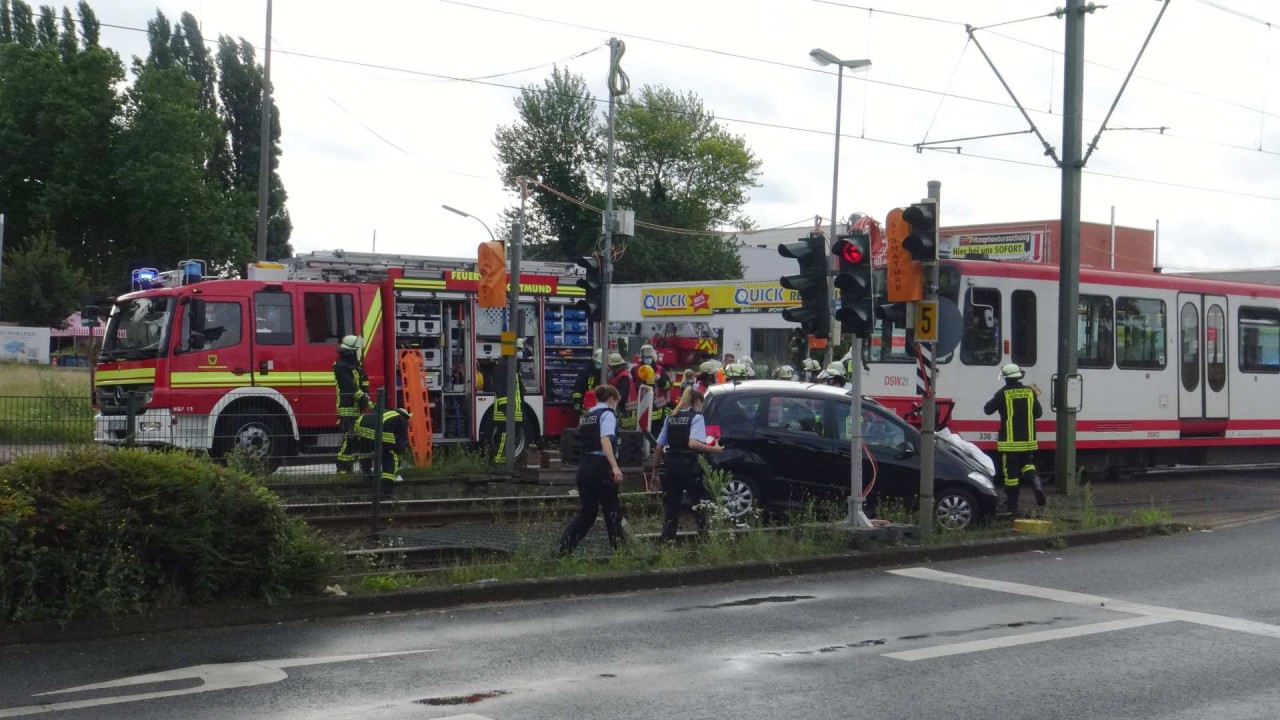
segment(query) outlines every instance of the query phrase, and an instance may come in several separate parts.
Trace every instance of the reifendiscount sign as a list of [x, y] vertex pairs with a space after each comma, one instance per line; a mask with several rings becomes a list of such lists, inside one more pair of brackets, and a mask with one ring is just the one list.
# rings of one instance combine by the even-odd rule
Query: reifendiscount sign
[[720, 313], [779, 311], [784, 308], [797, 306], [801, 303], [798, 295], [795, 291], [783, 289], [777, 282], [748, 282], [744, 283], [725, 283], [678, 287], [648, 287], [641, 290], [641, 314], [645, 317], [704, 315]]

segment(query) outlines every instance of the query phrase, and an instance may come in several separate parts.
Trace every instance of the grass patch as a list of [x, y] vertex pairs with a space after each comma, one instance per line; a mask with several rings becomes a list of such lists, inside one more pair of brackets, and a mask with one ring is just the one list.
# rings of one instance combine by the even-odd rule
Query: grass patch
[[90, 399], [89, 374], [87, 370], [49, 368], [40, 366], [0, 365], [0, 443], [17, 444], [52, 443], [80, 444], [93, 442], [93, 411]]

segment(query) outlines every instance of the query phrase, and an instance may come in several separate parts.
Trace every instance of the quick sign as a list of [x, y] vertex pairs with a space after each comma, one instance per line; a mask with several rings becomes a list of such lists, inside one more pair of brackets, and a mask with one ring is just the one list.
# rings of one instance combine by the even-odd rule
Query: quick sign
[[798, 306], [800, 302], [797, 292], [785, 289], [776, 283], [759, 282], [755, 283], [728, 283], [689, 287], [643, 288], [641, 292], [641, 314], [646, 317], [665, 316], [706, 315], [717, 313], [748, 312], [763, 312]]

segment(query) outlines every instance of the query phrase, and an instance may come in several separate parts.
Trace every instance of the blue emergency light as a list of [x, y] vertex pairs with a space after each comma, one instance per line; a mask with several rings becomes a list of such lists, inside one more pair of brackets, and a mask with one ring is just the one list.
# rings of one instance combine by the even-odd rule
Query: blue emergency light
[[133, 290], [146, 290], [159, 286], [159, 271], [154, 268], [141, 268], [133, 271], [131, 278], [131, 286]]

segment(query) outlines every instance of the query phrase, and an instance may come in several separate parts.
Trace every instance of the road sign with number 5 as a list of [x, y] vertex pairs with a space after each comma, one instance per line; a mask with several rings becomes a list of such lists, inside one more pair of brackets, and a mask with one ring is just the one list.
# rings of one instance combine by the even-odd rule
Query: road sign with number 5
[[938, 302], [934, 301], [921, 301], [916, 304], [917, 309], [915, 327], [915, 342], [937, 342], [938, 334]]

